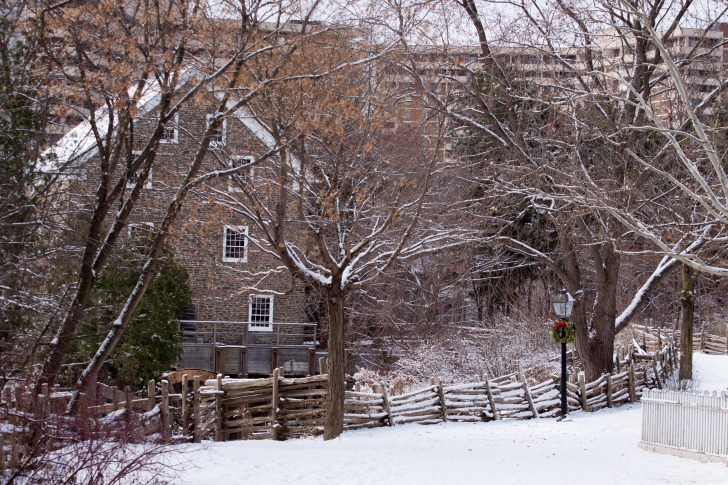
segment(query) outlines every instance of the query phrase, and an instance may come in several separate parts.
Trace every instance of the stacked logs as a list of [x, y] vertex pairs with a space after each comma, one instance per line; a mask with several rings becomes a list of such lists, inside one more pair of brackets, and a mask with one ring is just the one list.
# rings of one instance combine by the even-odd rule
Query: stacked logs
[[384, 386], [378, 385], [381, 392], [362, 392], [357, 385], [355, 390], [346, 392], [345, 405], [344, 425], [346, 429], [350, 429], [373, 428], [392, 424], [391, 409], [389, 405], [387, 392]]
[[436, 383], [427, 387], [400, 395], [388, 397], [391, 418], [390, 423], [395, 424], [400, 424], [416, 422], [425, 424], [429, 424], [441, 421], [444, 411], [440, 394], [441, 385]]

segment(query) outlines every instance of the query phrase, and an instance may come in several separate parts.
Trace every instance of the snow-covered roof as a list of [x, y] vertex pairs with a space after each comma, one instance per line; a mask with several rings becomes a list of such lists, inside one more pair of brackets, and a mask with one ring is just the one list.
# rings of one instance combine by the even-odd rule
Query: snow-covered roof
[[[69, 167], [83, 164], [96, 153], [97, 145], [90, 120], [86, 119], [68, 132], [57, 142], [42, 153], [40, 159], [41, 171], [47, 173], [56, 173]], [[269, 149], [275, 148], [276, 143], [269, 129], [262, 124], [245, 108], [241, 107], [234, 112], [234, 116]], [[138, 113], [142, 115], [150, 112], [156, 108], [161, 100], [159, 84], [155, 82], [146, 83], [144, 90], [137, 103]], [[102, 137], [109, 128], [109, 111], [104, 107], [94, 113], [97, 129]], [[182, 75], [179, 83], [184, 84], [189, 80], [190, 75]], [[133, 97], [137, 87], [129, 89], [129, 96]], [[232, 100], [227, 103], [231, 108], [236, 102]], [[292, 159], [293, 163], [297, 166], [297, 161]]]
[[[73, 128], [58, 141], [42, 153], [40, 157], [40, 168], [42, 172], [49, 173], [57, 172], [69, 166], [82, 164], [95, 154], [97, 146], [90, 119], [86, 119]], [[155, 108], [161, 100], [159, 85], [154, 82], [145, 84], [144, 89], [137, 103], [138, 113], [147, 113]], [[107, 132], [109, 125], [109, 111], [104, 107], [97, 110], [94, 115], [98, 132], [102, 137]], [[129, 88], [129, 96], [134, 97], [137, 87]]]

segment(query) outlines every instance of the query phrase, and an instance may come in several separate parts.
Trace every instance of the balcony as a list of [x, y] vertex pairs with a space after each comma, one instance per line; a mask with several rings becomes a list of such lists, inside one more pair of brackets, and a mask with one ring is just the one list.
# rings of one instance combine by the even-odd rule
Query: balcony
[[319, 357], [326, 357], [326, 351], [317, 348], [317, 323], [260, 323], [225, 321], [181, 320], [180, 324], [183, 335], [183, 353], [178, 367], [186, 369], [201, 369], [226, 375], [242, 377], [271, 375], [275, 368], [282, 367], [285, 375], [298, 376], [312, 375], [319, 372]]

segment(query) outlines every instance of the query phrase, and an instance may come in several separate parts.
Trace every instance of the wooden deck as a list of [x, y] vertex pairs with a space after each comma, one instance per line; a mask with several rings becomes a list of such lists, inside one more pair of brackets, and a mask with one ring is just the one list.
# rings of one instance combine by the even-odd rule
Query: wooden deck
[[184, 337], [183, 346], [183, 354], [178, 368], [195, 369], [202, 369], [225, 375], [242, 377], [271, 375], [276, 368], [282, 367], [286, 376], [295, 376], [313, 375], [320, 372], [318, 359], [327, 355], [326, 351], [318, 348], [317, 323], [273, 323], [267, 328], [259, 328], [246, 322], [191, 320], [182, 320], [180, 323]]

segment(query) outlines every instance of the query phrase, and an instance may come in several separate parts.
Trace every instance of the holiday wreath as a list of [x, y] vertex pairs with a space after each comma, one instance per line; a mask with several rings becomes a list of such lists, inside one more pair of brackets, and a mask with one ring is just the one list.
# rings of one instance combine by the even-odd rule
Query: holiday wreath
[[552, 339], [555, 343], [569, 343], [574, 342], [576, 333], [576, 325], [569, 321], [559, 321], [549, 327], [549, 332]]

